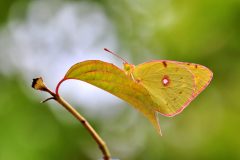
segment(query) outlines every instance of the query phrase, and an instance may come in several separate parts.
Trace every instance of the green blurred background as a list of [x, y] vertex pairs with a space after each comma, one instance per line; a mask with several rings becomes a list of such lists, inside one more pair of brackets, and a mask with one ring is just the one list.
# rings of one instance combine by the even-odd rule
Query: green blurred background
[[[99, 115], [95, 110], [82, 107], [80, 103], [71, 99], [71, 91], [67, 94], [66, 99], [74, 104], [81, 113], [86, 117], [107, 143], [114, 158], [130, 160], [187, 159], [240, 159], [240, 104], [238, 99], [240, 94], [240, 0], [216, 1], [200, 0], [196, 1], [178, 0], [124, 0], [114, 1], [110, 0], [68, 1], [46, 1], [17, 0], [7, 1], [1, 0], [0, 5], [0, 101], [0, 160], [84, 160], [101, 158], [101, 154], [95, 143], [79, 123], [59, 106], [52, 102], [44, 104], [39, 104], [44, 94], [30, 89], [31, 78], [41, 75], [48, 79], [46, 83], [51, 83], [52, 88], [72, 63], [86, 59], [82, 58], [71, 60], [66, 67], [67, 60], [66, 56], [73, 57], [72, 52], [73, 44], [77, 49], [73, 51], [87, 57], [90, 49], [94, 54], [87, 58], [98, 59], [106, 54], [101, 50], [104, 46], [113, 50], [133, 64], [137, 64], [154, 59], [167, 59], [198, 63], [209, 67], [214, 73], [213, 81], [207, 89], [178, 116], [169, 118], [158, 115], [164, 136], [160, 137], [148, 121], [139, 113], [125, 103], [118, 100], [118, 103], [103, 103], [109, 107], [101, 109], [101, 100], [97, 100]], [[73, 30], [68, 28], [75, 21], [79, 22], [75, 27], [81, 31], [76, 38]], [[42, 34], [45, 26], [54, 28]], [[120, 61], [110, 55], [112, 62]], [[57, 72], [62, 71], [56, 76], [47, 73]], [[101, 28], [99, 36], [93, 33]], [[63, 50], [64, 56], [61, 60], [55, 58], [61, 56]], [[95, 98], [93, 93], [86, 102]], [[90, 45], [84, 42], [93, 38]], [[73, 89], [66, 83], [65, 88]], [[58, 43], [59, 38], [65, 40]], [[24, 32], [18, 31], [25, 27]], [[57, 38], [63, 34], [67, 36]], [[54, 57], [55, 61], [48, 61]], [[114, 97], [108, 97], [110, 101]], [[75, 14], [71, 14], [73, 9]], [[65, 50], [61, 49], [63, 45]], [[41, 68], [40, 72], [37, 68]]]

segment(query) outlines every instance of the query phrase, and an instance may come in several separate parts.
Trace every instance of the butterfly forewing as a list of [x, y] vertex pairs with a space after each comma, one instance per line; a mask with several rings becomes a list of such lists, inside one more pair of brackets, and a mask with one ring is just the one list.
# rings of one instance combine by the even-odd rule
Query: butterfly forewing
[[145, 87], [149, 92], [153, 100], [157, 104], [157, 108], [155, 110], [166, 116], [172, 116], [178, 113], [186, 106], [190, 103], [193, 98], [195, 89], [195, 82], [194, 77], [191, 71], [185, 66], [172, 61], [154, 61], [150, 62], [144, 63], [135, 67], [133, 74], [134, 77], [137, 82]]
[[186, 67], [193, 73], [196, 85], [196, 89], [194, 95], [195, 96], [196, 96], [204, 90], [209, 84], [213, 76], [213, 74], [211, 70], [210, 70], [206, 67], [198, 64], [188, 63], [181, 63]]

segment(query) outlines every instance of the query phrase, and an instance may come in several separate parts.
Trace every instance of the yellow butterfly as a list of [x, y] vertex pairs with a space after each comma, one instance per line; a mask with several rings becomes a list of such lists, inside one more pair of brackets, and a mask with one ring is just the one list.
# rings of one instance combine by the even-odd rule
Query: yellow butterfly
[[179, 113], [208, 86], [213, 76], [212, 71], [206, 67], [198, 64], [181, 62], [166, 60], [157, 60], [144, 63], [135, 66], [129, 63], [119, 56], [111, 51], [105, 48], [105, 50], [111, 53], [119, 58], [124, 61], [124, 70], [127, 75], [131, 76], [134, 81], [139, 84], [143, 86], [149, 93], [152, 99], [156, 104], [154, 110], [165, 116], [174, 116]]

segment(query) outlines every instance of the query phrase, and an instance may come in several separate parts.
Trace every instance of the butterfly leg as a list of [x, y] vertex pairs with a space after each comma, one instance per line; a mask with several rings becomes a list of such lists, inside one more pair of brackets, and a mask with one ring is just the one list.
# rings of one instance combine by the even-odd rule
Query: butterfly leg
[[130, 77], [131, 75], [132, 80], [136, 82], [136, 81], [132, 73], [130, 73]]
[[137, 83], [140, 83], [141, 80], [137, 78], [138, 79], [134, 78], [134, 77], [132, 73], [130, 73], [130, 75], [133, 81]]

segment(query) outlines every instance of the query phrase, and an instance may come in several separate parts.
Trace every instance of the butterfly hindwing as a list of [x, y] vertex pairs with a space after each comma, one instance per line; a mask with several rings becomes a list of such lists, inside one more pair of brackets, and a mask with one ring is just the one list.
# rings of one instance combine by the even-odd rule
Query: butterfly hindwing
[[172, 116], [180, 112], [186, 106], [190, 103], [194, 96], [195, 90], [196, 89], [194, 77], [192, 73], [188, 68], [181, 64], [177, 63], [173, 61], [153, 61], [145, 63], [136, 66], [133, 72], [133, 76], [137, 82], [145, 87], [149, 92], [153, 100], [157, 104], [157, 108], [155, 110], [166, 116]]

